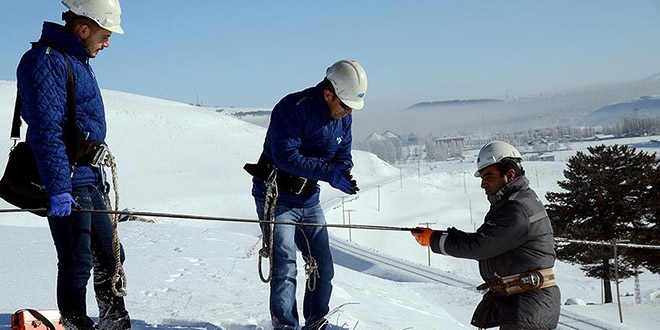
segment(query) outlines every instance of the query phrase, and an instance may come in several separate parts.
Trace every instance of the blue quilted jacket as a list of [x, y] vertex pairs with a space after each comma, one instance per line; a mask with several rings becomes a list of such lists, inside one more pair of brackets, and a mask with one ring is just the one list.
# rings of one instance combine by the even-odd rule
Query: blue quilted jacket
[[[329, 109], [324, 101], [322, 88], [318, 85], [286, 96], [273, 108], [263, 150], [264, 155], [271, 160], [277, 168], [297, 176], [313, 180], [330, 181], [335, 164], [346, 163], [352, 164], [351, 151], [352, 135], [351, 131], [352, 121], [351, 115], [338, 119], [333, 119], [329, 113]], [[279, 191], [278, 203], [283, 203], [293, 207], [308, 207], [319, 203], [319, 186], [312, 195], [298, 196], [282, 190]], [[254, 178], [252, 193], [256, 198], [265, 198], [265, 185], [264, 181]]]
[[62, 138], [62, 123], [66, 121], [68, 68], [63, 56], [67, 56], [72, 66], [76, 84], [76, 105], [77, 127], [87, 140], [103, 142], [106, 135], [106, 126], [104, 108], [101, 93], [91, 67], [88, 62], [89, 58], [87, 50], [78, 38], [64, 30], [63, 26], [45, 21], [39, 42], [52, 45], [66, 54], [46, 46], [38, 45], [29, 50], [21, 59], [17, 71], [18, 92], [22, 100], [21, 115], [28, 126], [26, 139], [32, 148], [41, 178], [48, 196], [72, 191], [72, 187], [87, 185], [98, 185], [102, 182], [100, 169], [87, 166], [76, 166], [71, 177], [69, 163]]

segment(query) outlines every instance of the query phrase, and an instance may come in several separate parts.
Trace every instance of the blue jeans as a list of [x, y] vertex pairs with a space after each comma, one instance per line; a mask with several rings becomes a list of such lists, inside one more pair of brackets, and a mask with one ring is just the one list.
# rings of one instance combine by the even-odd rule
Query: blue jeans
[[[111, 281], [115, 270], [115, 260], [112, 242], [113, 237], [111, 220], [107, 214], [97, 214], [73, 212], [69, 217], [48, 217], [51, 234], [56, 248], [58, 261], [57, 288], [57, 302], [63, 322], [68, 329], [85, 330], [93, 329], [94, 323], [87, 315], [86, 308], [86, 287], [91, 274], [91, 270], [94, 269], [94, 289], [99, 311], [99, 329], [108, 330], [122, 330], [131, 328], [130, 319], [122, 297], [117, 297], [113, 294]], [[84, 186], [73, 189], [72, 196], [80, 205], [84, 209], [106, 210], [104, 198], [97, 188], [93, 186]], [[121, 247], [121, 262], [125, 256]]]
[[[316, 279], [314, 290], [310, 290], [306, 284], [303, 305], [303, 313], [305, 324], [309, 326], [324, 318], [329, 310], [329, 302], [332, 290], [331, 281], [334, 275], [334, 270], [327, 229], [325, 226], [300, 226], [276, 224], [274, 228], [273, 255], [271, 262], [273, 269], [273, 276], [270, 283], [270, 310], [272, 322], [275, 329], [284, 329], [288, 330], [299, 329], [298, 311], [296, 301], [297, 268], [296, 263], [296, 249], [300, 250], [305, 258], [311, 255], [316, 261], [320, 278]], [[286, 222], [325, 224], [325, 218], [320, 204], [304, 208], [293, 208], [278, 202], [275, 209], [275, 222]], [[264, 200], [255, 198], [257, 213], [260, 219], [264, 221]], [[266, 243], [270, 245], [270, 225], [267, 224], [263, 237]]]

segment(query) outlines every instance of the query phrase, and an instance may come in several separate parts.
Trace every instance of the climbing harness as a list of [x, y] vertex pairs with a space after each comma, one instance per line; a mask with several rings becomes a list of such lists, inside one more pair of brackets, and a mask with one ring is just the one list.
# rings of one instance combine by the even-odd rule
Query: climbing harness
[[488, 299], [494, 296], [502, 297], [527, 291], [550, 287], [556, 285], [553, 268], [542, 269], [530, 271], [503, 277], [497, 277], [486, 282], [476, 287], [479, 291], [487, 289], [488, 290], [484, 299]]
[[267, 181], [271, 179], [273, 171], [277, 171], [277, 176], [273, 179], [277, 184], [279, 190], [288, 192], [298, 196], [305, 196], [313, 194], [317, 191], [317, 180], [313, 180], [291, 174], [281, 169], [276, 168], [272, 160], [270, 160], [262, 153], [257, 163], [256, 164], [246, 163], [243, 168], [247, 172], [254, 177], [264, 181]]

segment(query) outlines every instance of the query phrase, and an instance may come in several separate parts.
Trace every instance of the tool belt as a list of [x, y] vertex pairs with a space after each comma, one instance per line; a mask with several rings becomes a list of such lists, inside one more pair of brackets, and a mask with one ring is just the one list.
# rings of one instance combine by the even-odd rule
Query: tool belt
[[530, 271], [504, 277], [498, 277], [488, 281], [478, 286], [477, 290], [482, 290], [489, 289], [484, 299], [492, 298], [492, 295], [499, 297], [502, 297], [523, 292], [544, 288], [556, 285], [553, 268], [547, 268], [538, 270]]
[[272, 161], [267, 158], [264, 154], [261, 154], [257, 164], [246, 163], [243, 168], [247, 172], [254, 177], [266, 181], [275, 170], [277, 172], [276, 181], [278, 189], [286, 191], [295, 195], [302, 196], [310, 195], [316, 192], [318, 180], [310, 180], [306, 178], [296, 176], [275, 167]]

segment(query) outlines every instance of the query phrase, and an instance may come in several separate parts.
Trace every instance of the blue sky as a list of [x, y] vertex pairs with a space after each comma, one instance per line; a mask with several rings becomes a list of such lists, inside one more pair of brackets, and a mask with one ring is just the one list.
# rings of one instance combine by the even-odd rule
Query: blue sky
[[[113, 35], [110, 48], [102, 51], [92, 63], [102, 88], [187, 102], [200, 102], [207, 105], [250, 107], [272, 107], [283, 95], [313, 85], [322, 79], [327, 66], [341, 58], [355, 58], [366, 68], [370, 83], [364, 109], [401, 109], [418, 102], [452, 99], [532, 95], [599, 83], [635, 80], [660, 72], [660, 0], [619, 1], [610, 0], [588, 1], [395, 1], [381, 0], [331, 1], [202, 1], [124, 0], [122, 20], [125, 35]], [[60, 22], [60, 14], [66, 8], [57, 0], [2, 1], [0, 8], [0, 80], [15, 80], [15, 67], [21, 55], [39, 36], [43, 20]]]

